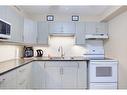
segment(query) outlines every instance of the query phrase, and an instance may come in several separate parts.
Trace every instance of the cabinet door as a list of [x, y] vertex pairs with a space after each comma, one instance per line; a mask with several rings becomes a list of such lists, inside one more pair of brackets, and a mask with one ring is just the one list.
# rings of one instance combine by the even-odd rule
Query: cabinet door
[[16, 71], [14, 70], [15, 71], [11, 71], [5, 74], [0, 76], [0, 89], [16, 89]]
[[108, 24], [106, 23], [96, 23], [96, 34], [107, 34], [108, 32]]
[[69, 88], [77, 88], [77, 67], [63, 67], [62, 70], [63, 68], [62, 73], [62, 88], [66, 88], [64, 89]]
[[49, 30], [50, 34], [62, 34], [66, 33], [73, 34], [75, 33], [75, 23], [71, 22], [56, 22], [52, 23], [49, 23]]
[[64, 22], [62, 23], [63, 29], [63, 33], [67, 33], [74, 34], [75, 32], [75, 23], [71, 22]]
[[107, 23], [93, 22], [87, 22], [86, 25], [86, 34], [107, 34], [108, 28], [108, 24]]
[[17, 72], [17, 79], [16, 77], [17, 81], [17, 89], [25, 89], [30, 88], [30, 84], [31, 74], [31, 63], [26, 65], [25, 65], [21, 67], [16, 70]]
[[38, 22], [37, 27], [38, 32], [37, 39], [38, 37], [37, 41], [38, 39], [38, 44], [47, 45], [48, 45], [48, 23], [44, 22]]
[[0, 18], [1, 20], [5, 20], [6, 22], [7, 14], [7, 6], [0, 6]]
[[45, 88], [45, 75], [44, 66], [45, 62], [41, 61], [36, 61], [32, 63], [32, 73], [31, 86], [32, 89], [40, 89]]
[[51, 89], [60, 89], [62, 86], [61, 77], [60, 72], [60, 68], [58, 67], [46, 67], [45, 70], [45, 81], [46, 83], [45, 84], [46, 88]]
[[78, 88], [85, 89], [87, 88], [87, 74], [88, 70], [87, 72], [88, 68], [87, 70], [87, 65], [86, 61], [84, 61], [80, 62], [82, 61], [78, 62], [79, 66], [78, 71]]
[[76, 24], [76, 31], [75, 44], [80, 45], [86, 44], [85, 43], [85, 33], [86, 35], [85, 30], [85, 23], [81, 22], [77, 23]]
[[36, 44], [37, 34], [37, 26], [36, 22], [29, 19], [24, 19], [24, 36], [23, 34], [24, 38], [24, 42], [27, 43], [32, 44]]
[[8, 6], [7, 9], [7, 20], [11, 25], [11, 39], [10, 40], [14, 42], [22, 42], [23, 40], [23, 36], [24, 24], [24, 20], [23, 16], [22, 16], [12, 8]]
[[95, 34], [96, 32], [96, 22], [88, 22], [84, 23], [86, 24], [86, 34]]
[[50, 34], [59, 33], [63, 33], [63, 27], [61, 22], [53, 22], [49, 23], [49, 32]]

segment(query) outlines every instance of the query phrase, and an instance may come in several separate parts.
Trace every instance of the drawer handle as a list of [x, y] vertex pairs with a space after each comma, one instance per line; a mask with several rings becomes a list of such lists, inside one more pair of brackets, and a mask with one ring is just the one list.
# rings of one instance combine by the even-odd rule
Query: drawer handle
[[6, 79], [2, 79], [0, 82], [1, 85], [5, 80]]

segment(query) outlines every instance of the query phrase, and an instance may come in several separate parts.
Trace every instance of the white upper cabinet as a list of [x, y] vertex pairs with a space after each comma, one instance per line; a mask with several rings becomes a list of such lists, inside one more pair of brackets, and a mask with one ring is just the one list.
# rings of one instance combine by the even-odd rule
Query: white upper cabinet
[[11, 25], [11, 39], [9, 39], [13, 42], [22, 42], [23, 40], [23, 34], [24, 20], [23, 16], [22, 16], [18, 13], [12, 8], [11, 7], [7, 7], [7, 19], [6, 17], [7, 23], [8, 21]]
[[52, 34], [74, 34], [75, 32], [75, 23], [71, 22], [53, 22], [49, 23], [49, 33]]
[[24, 36], [23, 34], [24, 43], [32, 44], [36, 44], [37, 38], [37, 23], [34, 21], [30, 19], [26, 19], [25, 17], [24, 22]]
[[81, 45], [85, 44], [85, 33], [86, 35], [85, 31], [86, 33], [85, 28], [85, 23], [83, 22], [77, 22], [76, 25], [76, 31], [75, 35], [76, 33], [75, 38], [75, 44], [77, 45]]
[[0, 6], [0, 18], [1, 20], [5, 20], [6, 22], [7, 12], [7, 7], [5, 6]]
[[37, 25], [37, 32], [38, 30], [37, 39], [37, 44], [44, 45], [48, 45], [48, 23], [46, 22], [38, 22]]
[[86, 34], [107, 34], [108, 32], [108, 27], [107, 23], [103, 23], [95, 22], [86, 22]]

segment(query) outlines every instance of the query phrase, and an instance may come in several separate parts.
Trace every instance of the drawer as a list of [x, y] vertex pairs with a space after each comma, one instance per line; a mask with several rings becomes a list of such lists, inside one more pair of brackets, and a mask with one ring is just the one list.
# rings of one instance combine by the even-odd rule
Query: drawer
[[64, 67], [79, 67], [79, 64], [77, 62], [67, 61], [63, 62], [65, 61], [61, 62], [61, 66]]
[[92, 89], [117, 89], [117, 83], [90, 83], [89, 88]]
[[44, 65], [44, 67], [60, 67], [61, 66], [61, 62], [57, 61], [59, 62], [53, 61], [49, 61], [51, 62], [46, 62]]
[[58, 62], [54, 61], [56, 62], [47, 62], [45, 63], [45, 67], [78, 67], [80, 65], [76, 62], [68, 61], [56, 61]]

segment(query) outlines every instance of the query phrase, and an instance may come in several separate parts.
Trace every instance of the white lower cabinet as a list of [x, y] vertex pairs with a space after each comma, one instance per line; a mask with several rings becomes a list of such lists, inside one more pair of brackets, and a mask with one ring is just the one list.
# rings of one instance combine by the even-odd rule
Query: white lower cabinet
[[77, 75], [78, 71], [77, 73], [78, 69], [77, 67], [63, 67], [62, 76], [61, 75], [62, 79], [62, 88], [66, 89], [69, 88], [77, 88], [78, 82], [77, 77], [78, 73]]
[[52, 67], [46, 67], [45, 70], [45, 88], [48, 89], [54, 89], [57, 88], [55, 89], [62, 88], [62, 84], [61, 79], [60, 71], [59, 67], [54, 67], [56, 66]]
[[[67, 89], [82, 88], [86, 88], [87, 84], [87, 79], [86, 68], [87, 70], [85, 62], [83, 63], [85, 64], [83, 68], [83, 64], [82, 67], [83, 69], [80, 70], [79, 66], [80, 64], [80, 62], [72, 61], [74, 62], [70, 61], [52, 61], [54, 62], [50, 62], [46, 63], [45, 68], [45, 74], [46, 72], [45, 77], [46, 79], [45, 80], [46, 84], [45, 82], [46, 87], [44, 87], [48, 89], [50, 88], [63, 89]], [[82, 78], [84, 79], [79, 79]]]
[[31, 79], [31, 83], [29, 84], [31, 84], [30, 88], [35, 89], [41, 89], [45, 88], [45, 75], [44, 66], [45, 62], [43, 61], [35, 61], [33, 62], [32, 63], [32, 70], [31, 74], [32, 72], [31, 76], [32, 75]]
[[0, 89], [15, 89], [16, 87], [16, 71], [14, 70], [15, 71], [11, 71], [6, 74], [0, 76]]
[[16, 70], [17, 72], [17, 89], [25, 89], [30, 88], [30, 84], [31, 74], [31, 64], [26, 64], [28, 65], [25, 65], [21, 67]]
[[87, 88], [87, 68], [86, 61], [34, 61], [32, 62], [27, 64], [9, 72], [4, 74], [0, 76], [0, 89], [74, 89], [83, 88], [83, 89]]
[[87, 62], [85, 61], [76, 61], [79, 63], [78, 76], [78, 87], [76, 88], [83, 89], [87, 89], [88, 88], [87, 81], [87, 75], [88, 71], [87, 66]]

